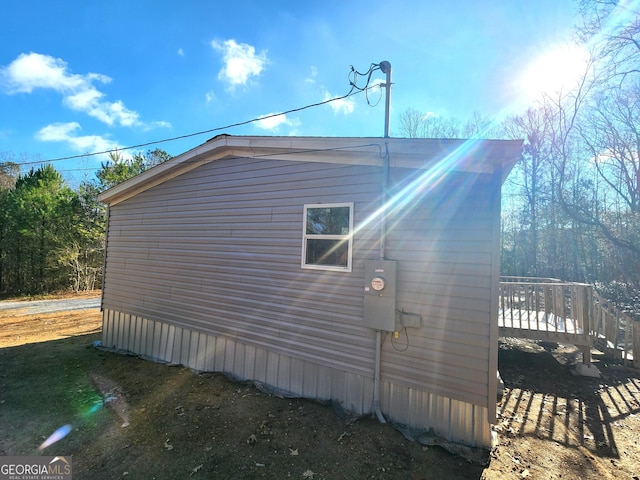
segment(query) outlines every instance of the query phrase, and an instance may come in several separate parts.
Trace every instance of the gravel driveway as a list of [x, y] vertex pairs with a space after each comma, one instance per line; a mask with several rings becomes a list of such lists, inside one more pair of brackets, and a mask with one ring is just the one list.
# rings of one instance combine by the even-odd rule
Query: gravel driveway
[[90, 298], [75, 298], [47, 300], [23, 301], [0, 301], [0, 317], [3, 311], [19, 309], [24, 314], [33, 314], [52, 313], [62, 311], [80, 310], [98, 308], [100, 307], [100, 297], [94, 297]]

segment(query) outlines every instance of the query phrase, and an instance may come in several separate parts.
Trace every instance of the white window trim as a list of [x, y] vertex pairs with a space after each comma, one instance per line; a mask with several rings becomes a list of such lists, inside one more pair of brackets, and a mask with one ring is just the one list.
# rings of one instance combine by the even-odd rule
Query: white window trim
[[[303, 220], [303, 229], [301, 267], [305, 269], [329, 271], [352, 272], [353, 236], [353, 226], [354, 206], [354, 202], [346, 203], [307, 204], [304, 205]], [[307, 219], [307, 213], [308, 209], [319, 208], [336, 208], [339, 207], [349, 207], [349, 231], [348, 235], [309, 235], [306, 233]], [[347, 266], [345, 267], [326, 265], [305, 264], [306, 257], [307, 243], [307, 238], [335, 240], [348, 239], [348, 253]]]

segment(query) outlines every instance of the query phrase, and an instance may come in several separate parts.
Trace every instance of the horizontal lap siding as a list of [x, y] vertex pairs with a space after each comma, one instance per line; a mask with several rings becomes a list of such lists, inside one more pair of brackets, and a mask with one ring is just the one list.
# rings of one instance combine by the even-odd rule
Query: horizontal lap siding
[[[225, 371], [309, 397], [338, 399], [350, 410], [366, 412], [371, 406], [375, 335], [363, 321], [363, 281], [365, 261], [379, 257], [379, 222], [367, 220], [380, 206], [380, 168], [261, 160], [235, 159], [212, 162], [110, 207], [104, 294], [106, 345], [206, 370]], [[405, 334], [393, 340], [386, 334], [382, 352], [382, 409], [394, 420], [417, 426], [433, 427], [448, 438], [481, 444], [488, 444], [487, 402], [490, 355], [491, 270], [494, 259], [491, 204], [487, 185], [458, 178], [423, 197], [409, 199], [389, 214], [386, 257], [398, 261], [398, 308], [423, 316], [423, 328], [408, 328], [409, 348], [404, 352]], [[326, 272], [301, 269], [303, 204], [355, 202], [353, 272]], [[114, 315], [129, 319], [119, 323]]]
[[486, 407], [488, 398], [492, 398], [488, 391], [490, 341], [492, 264], [494, 252], [492, 229], [491, 191], [487, 177], [478, 177], [473, 181], [459, 182], [455, 180], [434, 192], [434, 196], [416, 200], [389, 220], [392, 225], [387, 238], [387, 257], [398, 261], [398, 308], [422, 316], [423, 328], [407, 328], [409, 348], [401, 353], [407, 342], [404, 332], [397, 339], [384, 341], [382, 355], [383, 379], [414, 388], [427, 384], [430, 390], [447, 397]]
[[[373, 333], [362, 325], [362, 283], [363, 259], [371, 256], [361, 249], [354, 256], [354, 267], [351, 273], [305, 270], [300, 267], [302, 240], [303, 204], [355, 202], [355, 225], [360, 224], [379, 204], [379, 168], [259, 160], [235, 159], [213, 162], [144, 192], [111, 208], [104, 299], [104, 307], [207, 333], [335, 368], [371, 375], [373, 366]], [[375, 245], [368, 231], [356, 234], [355, 243], [366, 249]]]

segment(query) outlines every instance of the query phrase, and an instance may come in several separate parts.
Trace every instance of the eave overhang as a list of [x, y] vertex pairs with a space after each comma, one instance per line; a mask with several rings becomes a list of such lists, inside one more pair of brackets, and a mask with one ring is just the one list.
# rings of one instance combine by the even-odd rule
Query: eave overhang
[[98, 199], [112, 206], [153, 187], [208, 163], [226, 158], [260, 158], [302, 162], [314, 162], [380, 166], [388, 152], [391, 168], [429, 169], [438, 167], [444, 172], [456, 171], [483, 174], [494, 174], [499, 167], [503, 181], [521, 156], [523, 142], [519, 140], [439, 139], [380, 138], [356, 137], [280, 137], [220, 135], [164, 163], [154, 167], [100, 194]]

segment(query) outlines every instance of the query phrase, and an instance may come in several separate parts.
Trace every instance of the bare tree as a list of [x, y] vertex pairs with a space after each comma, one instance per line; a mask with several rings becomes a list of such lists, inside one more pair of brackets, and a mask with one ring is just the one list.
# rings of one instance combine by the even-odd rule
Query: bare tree
[[636, 256], [640, 255], [640, 243], [637, 232], [640, 227], [640, 101], [638, 86], [631, 89], [609, 89], [595, 98], [581, 119], [576, 129], [586, 153], [582, 164], [584, 169], [594, 169], [597, 174], [597, 178], [603, 185], [591, 204], [582, 198], [570, 197], [565, 193], [569, 190], [567, 181], [575, 178], [578, 173], [576, 165], [571, 169], [566, 158], [562, 164], [563, 180], [563, 206], [577, 221], [596, 226], [604, 237], [616, 246], [626, 250]]
[[464, 122], [461, 128], [461, 133], [463, 138], [502, 138], [504, 134], [502, 126], [496, 123], [489, 117], [481, 115], [479, 112], [474, 112], [470, 118]]
[[549, 182], [550, 162], [551, 149], [549, 144], [548, 125], [543, 109], [529, 109], [522, 115], [511, 117], [502, 124], [507, 137], [515, 139], [525, 138], [523, 156], [516, 166], [509, 178], [509, 186], [515, 194], [520, 199], [519, 204], [522, 210], [521, 225], [524, 229], [519, 238], [524, 241], [523, 250], [526, 266], [518, 273], [535, 276], [539, 274], [538, 269], [539, 229], [539, 207], [549, 205], [551, 187]]
[[500, 130], [499, 126], [495, 125], [491, 119], [476, 112], [467, 120], [463, 123], [454, 118], [443, 117], [429, 112], [424, 113], [412, 108], [403, 111], [400, 117], [400, 136], [408, 138], [494, 138], [500, 135]]
[[0, 190], [9, 190], [13, 189], [20, 173], [20, 165], [14, 160], [13, 156], [5, 152], [0, 152]]
[[415, 109], [410, 108], [401, 113], [400, 118], [400, 135], [407, 138], [420, 138], [422, 132], [425, 114]]
[[410, 138], [457, 138], [461, 136], [461, 129], [457, 120], [440, 116], [429, 112], [425, 113], [419, 111], [411, 108], [404, 111], [400, 117], [400, 136]]
[[638, 270], [640, 262], [640, 68], [640, 10], [637, 3], [602, 0], [586, 0], [582, 2], [583, 25], [579, 31], [580, 37], [590, 52], [591, 60], [585, 67], [585, 73], [577, 89], [554, 96], [546, 96], [544, 103], [549, 121], [556, 169], [558, 176], [557, 189], [558, 201], [572, 220], [600, 237], [602, 250], [609, 251], [607, 244], [618, 250], [612, 270], [621, 272], [624, 281], [640, 285]]
[[637, 2], [629, 2], [614, 0], [580, 0], [580, 11], [582, 18], [582, 24], [578, 30], [579, 39], [585, 44], [590, 46], [600, 69], [600, 77], [613, 85], [624, 87], [627, 82], [636, 83], [640, 70], [640, 9]]
[[636, 85], [626, 89], [610, 89], [597, 96], [590, 111], [590, 115], [581, 123], [579, 130], [583, 140], [589, 149], [594, 165], [600, 176], [620, 201], [633, 213], [640, 213], [640, 87]]

